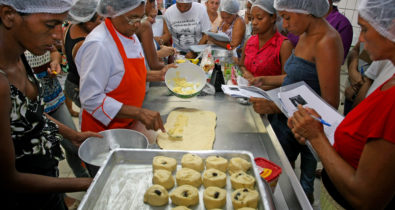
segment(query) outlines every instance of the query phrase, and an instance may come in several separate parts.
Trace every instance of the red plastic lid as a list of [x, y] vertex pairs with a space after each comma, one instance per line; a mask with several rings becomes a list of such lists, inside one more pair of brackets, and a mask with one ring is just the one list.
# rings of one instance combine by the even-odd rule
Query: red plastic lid
[[263, 168], [264, 170], [260, 175], [268, 182], [270, 182], [275, 179], [280, 175], [282, 171], [281, 167], [266, 159], [261, 157], [256, 157], [255, 160], [256, 165], [257, 165]]

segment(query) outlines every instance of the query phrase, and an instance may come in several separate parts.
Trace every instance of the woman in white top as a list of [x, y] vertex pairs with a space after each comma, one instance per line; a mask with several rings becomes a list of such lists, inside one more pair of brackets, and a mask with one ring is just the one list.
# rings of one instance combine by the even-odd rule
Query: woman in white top
[[220, 15], [218, 13], [218, 9], [220, 4], [220, 0], [207, 0], [205, 3], [207, 9], [207, 13], [210, 19], [212, 26], [211, 31], [213, 32], [217, 32], [219, 27], [222, 20]]

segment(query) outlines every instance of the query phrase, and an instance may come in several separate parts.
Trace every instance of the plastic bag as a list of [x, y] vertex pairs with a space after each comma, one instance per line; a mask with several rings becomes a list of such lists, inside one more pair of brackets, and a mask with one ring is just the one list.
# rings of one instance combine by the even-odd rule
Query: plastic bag
[[200, 67], [207, 73], [211, 70], [213, 70], [214, 66], [214, 59], [212, 55], [212, 51], [211, 46], [209, 46], [205, 48], [202, 53], [202, 60], [200, 64]]

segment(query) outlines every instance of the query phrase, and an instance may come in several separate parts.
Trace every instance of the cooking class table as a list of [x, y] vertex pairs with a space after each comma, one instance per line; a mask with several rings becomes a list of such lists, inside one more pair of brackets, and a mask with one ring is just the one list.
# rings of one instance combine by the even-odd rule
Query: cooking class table
[[242, 105], [235, 99], [222, 93], [216, 93], [215, 95], [199, 96], [187, 99], [183, 99], [170, 95], [168, 90], [163, 83], [156, 83], [148, 90], [142, 107], [160, 112], [164, 124], [169, 113], [176, 108], [193, 108], [215, 112], [217, 116], [217, 121], [215, 139], [213, 149], [218, 150], [246, 150], [252, 152], [255, 157], [263, 157], [279, 165], [282, 169], [282, 173], [272, 198], [273, 202], [269, 205], [273, 205], [277, 209], [312, 209], [312, 208], [282, 148], [269, 122], [265, 116], [261, 116], [254, 111], [252, 105]]

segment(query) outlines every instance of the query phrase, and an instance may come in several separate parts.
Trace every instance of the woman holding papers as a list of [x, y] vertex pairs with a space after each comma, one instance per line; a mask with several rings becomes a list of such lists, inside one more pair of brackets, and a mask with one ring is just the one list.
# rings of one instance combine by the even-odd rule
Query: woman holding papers
[[226, 34], [229, 38], [231, 42], [225, 42], [216, 40], [208, 35], [207, 40], [213, 43], [224, 48], [229, 48], [227, 47], [229, 44], [231, 49], [234, 49], [241, 45], [243, 41], [245, 30], [245, 24], [243, 19], [238, 15], [239, 9], [239, 0], [221, 0], [220, 7], [220, 13], [222, 20], [218, 31]]
[[[282, 86], [292, 84], [300, 81], [304, 81], [327, 102], [332, 106], [337, 108], [339, 101], [339, 92], [340, 69], [343, 59], [343, 53], [342, 42], [338, 32], [327, 23], [323, 17], [329, 9], [329, 5], [327, 0], [274, 0], [274, 6], [283, 20], [283, 27], [293, 34], [300, 36], [300, 39], [294, 51], [285, 64], [284, 69], [287, 74], [282, 82]], [[314, 201], [314, 187], [315, 171], [317, 162], [310, 150], [304, 145], [300, 145], [294, 137], [287, 125], [287, 116], [280, 114], [269, 115], [270, 122], [289, 160], [293, 163], [299, 154], [301, 154], [301, 184], [311, 203]], [[258, 113], [265, 114], [280, 113], [280, 110], [276, 107], [274, 103], [263, 99], [253, 99], [250, 100], [254, 104], [254, 108]], [[271, 84], [270, 77], [263, 77], [264, 84]], [[256, 82], [254, 85], [260, 86]]]
[[273, 76], [278, 77], [278, 83], [273, 85], [265, 86], [260, 88], [267, 90], [280, 86], [285, 76], [284, 71], [284, 66], [292, 51], [293, 46], [286, 38], [277, 31], [276, 26], [276, 20], [277, 18], [276, 11], [273, 6], [273, 0], [258, 0], [253, 3], [251, 11], [251, 21], [253, 29], [255, 35], [251, 36], [246, 43], [243, 50], [240, 62], [240, 68], [243, 74], [243, 77], [247, 79], [253, 79], [254, 77], [265, 76]]
[[[307, 138], [318, 153], [325, 169], [322, 174], [323, 188], [321, 199], [322, 210], [336, 206], [348, 209], [394, 209], [395, 203], [395, 184], [394, 180], [395, 168], [395, 125], [393, 121], [395, 117], [395, 75], [371, 94], [349, 113], [335, 131], [335, 142], [332, 148], [323, 132], [322, 125], [316, 122], [310, 115], [320, 117], [314, 110], [299, 107], [298, 111], [289, 119], [288, 123], [296, 138], [303, 144]], [[371, 60], [378, 60], [389, 59], [395, 66], [395, 0], [362, 0], [359, 7], [359, 17], [358, 22], [361, 27], [360, 41], [365, 43], [365, 48], [369, 53]]]

